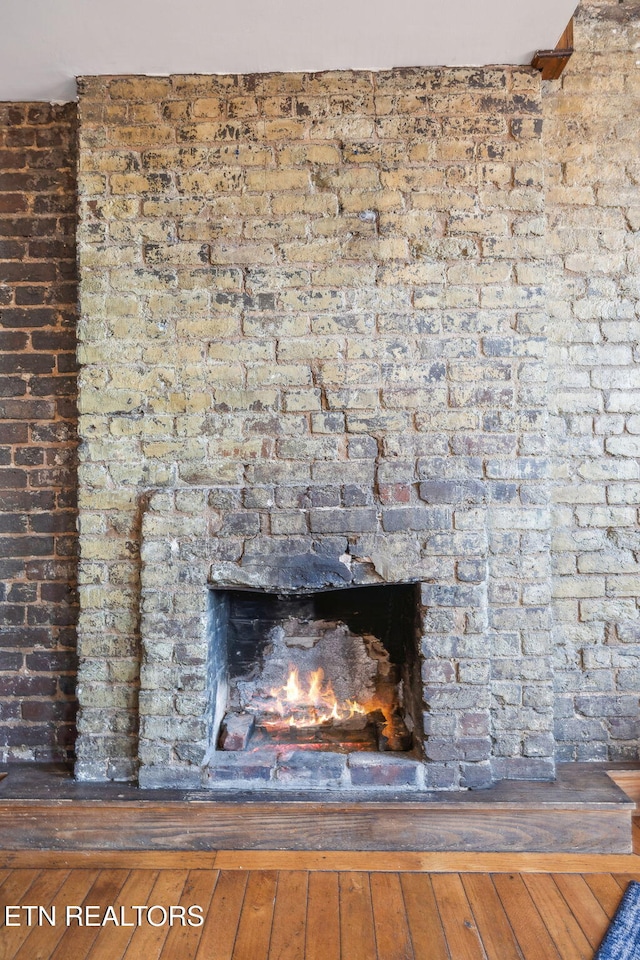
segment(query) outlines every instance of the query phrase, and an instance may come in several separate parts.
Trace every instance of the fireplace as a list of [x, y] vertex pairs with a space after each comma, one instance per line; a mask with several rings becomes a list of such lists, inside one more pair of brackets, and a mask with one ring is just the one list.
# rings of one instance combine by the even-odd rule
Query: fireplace
[[544, 276], [539, 77], [515, 68], [243, 77], [89, 78], [80, 81], [80, 489], [80, 706], [77, 775], [83, 779], [137, 779], [141, 785], [223, 790], [452, 790], [481, 787], [506, 777], [548, 779], [554, 776], [553, 701], [549, 613], [549, 500], [547, 488]]
[[[206, 777], [209, 783], [226, 783], [228, 753], [241, 753], [245, 776], [249, 780], [252, 766], [259, 781], [274, 787], [297, 785], [290, 761], [293, 753], [308, 754], [306, 769], [311, 767], [314, 755], [332, 754], [344, 757], [344, 775], [333, 778], [345, 782], [349, 756], [364, 753], [389, 754], [414, 760], [422, 756], [422, 718], [417, 589], [415, 584], [361, 587], [299, 595], [268, 594], [256, 591], [216, 590], [210, 591], [210, 659], [215, 697], [211, 747]], [[377, 761], [377, 775], [382, 783], [391, 776], [382, 758]], [[321, 773], [328, 763], [334, 758], [318, 756], [318, 768]]]
[[[457, 503], [457, 509], [423, 508], [431, 523], [418, 534], [412, 531], [341, 536], [250, 535], [232, 560], [229, 539], [221, 535], [220, 507], [256, 494], [256, 487], [233, 496], [227, 487], [156, 492], [146, 503], [141, 530], [141, 628], [144, 646], [140, 696], [139, 782], [144, 786], [206, 787], [218, 791], [412, 791], [487, 786], [501, 768], [495, 741], [510, 743], [524, 708], [511, 693], [518, 662], [513, 630], [509, 635], [510, 651], [498, 649], [488, 592], [490, 562], [485, 509]], [[327, 714], [327, 687], [331, 686], [338, 702], [339, 720], [327, 718], [311, 730], [307, 720]], [[548, 777], [548, 759], [539, 755], [523, 758], [529, 777]], [[545, 719], [544, 705], [527, 701], [526, 716], [533, 728]], [[547, 740], [536, 731], [529, 741], [531, 752], [546, 748]], [[292, 703], [292, 688], [302, 690], [302, 711]], [[547, 676], [533, 680], [540, 697]], [[387, 717], [377, 701], [386, 699]]]

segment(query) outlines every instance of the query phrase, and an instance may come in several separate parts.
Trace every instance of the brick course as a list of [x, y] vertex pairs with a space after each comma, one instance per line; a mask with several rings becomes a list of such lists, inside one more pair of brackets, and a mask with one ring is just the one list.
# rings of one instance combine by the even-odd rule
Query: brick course
[[0, 560], [3, 584], [0, 588], [0, 759], [66, 759], [72, 756], [75, 734], [76, 602], [76, 382], [75, 339], [77, 288], [75, 257], [76, 205], [76, 105], [4, 104], [0, 104]]

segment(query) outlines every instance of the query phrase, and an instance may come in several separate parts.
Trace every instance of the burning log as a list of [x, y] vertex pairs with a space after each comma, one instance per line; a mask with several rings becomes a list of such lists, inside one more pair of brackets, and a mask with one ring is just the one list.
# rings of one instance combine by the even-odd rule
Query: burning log
[[290, 667], [288, 679], [285, 685], [270, 690], [270, 699], [261, 701], [258, 705], [262, 713], [272, 713], [273, 719], [263, 721], [261, 725], [268, 728], [280, 729], [284, 726], [300, 728], [317, 727], [330, 721], [344, 723], [359, 715], [366, 716], [367, 710], [354, 700], [338, 701], [333, 690], [331, 683], [323, 684], [324, 671], [320, 668], [309, 675], [307, 687], [301, 684], [297, 668]]
[[249, 740], [254, 729], [255, 719], [253, 715], [246, 713], [227, 713], [223, 720], [219, 740], [219, 745], [222, 750], [229, 751], [241, 751], [246, 749]]
[[379, 749], [382, 751], [405, 752], [411, 749], [412, 745], [412, 735], [401, 716], [397, 713], [393, 713], [380, 728], [378, 738]]
[[290, 665], [286, 682], [281, 686], [272, 688], [253, 698], [246, 712], [228, 712], [223, 721], [219, 743], [221, 749], [231, 751], [245, 750], [251, 737], [255, 746], [300, 744], [322, 750], [331, 749], [348, 752], [354, 750], [406, 752], [412, 748], [412, 736], [402, 717], [398, 690], [401, 682], [397, 666], [391, 663], [387, 654], [378, 658], [378, 675], [374, 693], [369, 693], [362, 704], [353, 699], [338, 700], [330, 682], [325, 682], [322, 668], [312, 671], [303, 682], [297, 668]]

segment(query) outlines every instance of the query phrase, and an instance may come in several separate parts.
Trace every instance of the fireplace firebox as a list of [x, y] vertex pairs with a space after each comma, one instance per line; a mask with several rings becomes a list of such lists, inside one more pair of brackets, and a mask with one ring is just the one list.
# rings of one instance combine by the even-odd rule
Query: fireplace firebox
[[214, 778], [220, 754], [244, 752], [250, 757], [258, 752], [263, 762], [272, 754], [271, 782], [279, 782], [279, 760], [288, 759], [292, 749], [313, 753], [344, 754], [381, 752], [416, 758], [421, 756], [422, 724], [417, 588], [414, 583], [360, 587], [292, 595], [236, 590], [212, 590], [210, 596], [210, 661], [218, 694], [212, 727], [211, 774]]

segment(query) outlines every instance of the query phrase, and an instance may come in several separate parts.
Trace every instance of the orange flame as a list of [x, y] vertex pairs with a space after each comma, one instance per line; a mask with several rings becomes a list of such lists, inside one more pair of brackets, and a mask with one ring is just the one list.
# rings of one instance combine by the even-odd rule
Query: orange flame
[[305, 686], [301, 684], [297, 667], [290, 667], [286, 684], [279, 688], [272, 688], [269, 695], [276, 701], [270, 709], [280, 715], [281, 720], [266, 722], [265, 726], [278, 727], [285, 725], [301, 728], [317, 726], [332, 720], [342, 721], [350, 718], [357, 714], [366, 714], [368, 710], [353, 700], [348, 700], [341, 704], [337, 699], [329, 681], [323, 686], [324, 673], [321, 667], [309, 674]]

